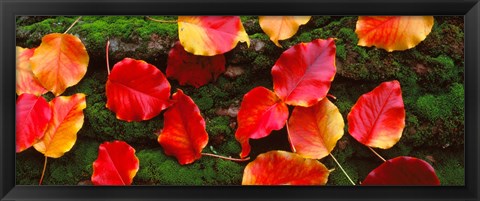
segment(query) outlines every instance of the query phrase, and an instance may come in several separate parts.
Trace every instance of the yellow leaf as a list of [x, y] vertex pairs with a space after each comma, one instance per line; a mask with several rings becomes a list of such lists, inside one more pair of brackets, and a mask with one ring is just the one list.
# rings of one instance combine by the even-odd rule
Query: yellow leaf
[[259, 24], [262, 29], [278, 47], [283, 47], [279, 44], [278, 40], [284, 40], [289, 38], [293, 36], [298, 30], [300, 25], [304, 25], [310, 20], [311, 16], [259, 16]]
[[178, 25], [179, 37], [181, 44], [187, 52], [189, 52], [195, 55], [208, 56], [212, 56], [225, 53], [231, 50], [236, 46], [238, 42], [246, 42], [248, 47], [250, 45], [250, 41], [246, 32], [238, 16], [178, 16]]
[[60, 96], [53, 99], [50, 103], [52, 110], [52, 117], [44, 136], [38, 143], [34, 145], [35, 149], [48, 157], [54, 158], [58, 158], [62, 156], [72, 148], [76, 141], [78, 131], [82, 128], [84, 121], [84, 116], [83, 111], [86, 107], [86, 103], [85, 94], [79, 93], [71, 96]]
[[293, 151], [306, 158], [319, 159], [323, 158], [328, 155], [329, 155], [336, 145], [337, 141], [343, 136], [345, 123], [342, 116], [337, 107], [326, 98], [311, 107], [295, 107], [288, 122], [288, 135]]

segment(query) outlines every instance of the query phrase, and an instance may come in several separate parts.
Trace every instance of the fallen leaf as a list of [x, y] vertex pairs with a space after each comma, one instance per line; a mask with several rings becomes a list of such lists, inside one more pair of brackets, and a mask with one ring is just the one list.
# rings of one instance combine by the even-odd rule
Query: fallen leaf
[[271, 91], [263, 87], [256, 87], [244, 95], [237, 117], [238, 128], [235, 134], [237, 141], [239, 141], [242, 147], [242, 151], [240, 155], [241, 158], [245, 158], [250, 152], [249, 139], [259, 139], [268, 136], [272, 130], [279, 130], [284, 127], [288, 117], [288, 109], [285, 103], [284, 103]]
[[49, 122], [52, 116], [52, 112], [48, 103], [42, 96], [37, 96], [32, 94], [24, 93], [17, 98], [16, 105], [16, 152], [18, 153], [23, 151], [27, 149], [32, 146], [36, 142], [43, 138]]
[[79, 93], [70, 96], [59, 96], [53, 99], [50, 103], [52, 111], [52, 118], [48, 125], [47, 129], [43, 138], [37, 143], [33, 145], [35, 149], [46, 156], [46, 157], [57, 158], [61, 157], [73, 147], [76, 141], [78, 131], [82, 128], [84, 121], [84, 116], [83, 111], [86, 107], [86, 103], [85, 94]]
[[250, 45], [250, 41], [246, 32], [241, 22], [240, 17], [236, 16], [178, 16], [178, 28], [180, 41], [185, 50], [195, 55], [208, 56], [212, 56], [225, 53], [231, 50], [236, 46], [238, 42], [246, 42], [248, 47]]
[[271, 151], [259, 155], [255, 160], [251, 162], [245, 167], [242, 181], [242, 185], [326, 185], [330, 171], [321, 163], [317, 160], [310, 159], [306, 159], [296, 154], [283, 151]]
[[389, 52], [397, 50], [406, 50], [414, 47], [426, 38], [431, 31], [434, 23], [434, 19], [433, 16], [360, 16], [357, 22], [355, 31], [359, 39], [357, 45], [369, 47], [374, 46], [387, 50]]
[[432, 166], [426, 162], [422, 160], [412, 157], [405, 156], [401, 156], [393, 159], [388, 160], [372, 171], [368, 174], [366, 178], [362, 183], [362, 185], [390, 185], [388, 186], [397, 185], [426, 185], [433, 186], [440, 185], [440, 182]]
[[402, 135], [403, 130], [405, 126], [405, 112], [400, 83], [395, 80], [388, 82], [384, 82], [370, 92], [362, 95], [357, 101], [351, 110], [347, 117], [348, 123], [348, 130], [351, 136], [361, 143], [367, 146], [385, 149], [391, 148], [393, 146], [398, 142]]
[[16, 64], [16, 92], [18, 96], [24, 93], [32, 94], [38, 96], [42, 95], [48, 92], [39, 82], [37, 78], [33, 74], [30, 63], [30, 59], [33, 55], [35, 48], [29, 49], [23, 48], [16, 46], [16, 57], [17, 55]]
[[333, 38], [325, 40], [318, 39], [308, 43], [301, 43], [290, 48], [281, 54], [280, 58], [276, 62], [271, 71], [273, 79], [275, 93], [287, 104], [297, 106], [308, 107], [315, 104], [326, 96], [336, 72], [335, 61], [336, 49]]
[[284, 40], [289, 38], [293, 36], [298, 30], [300, 26], [306, 24], [310, 20], [311, 16], [259, 16], [259, 24], [262, 29], [278, 47], [283, 47], [279, 44], [278, 40]]
[[131, 185], [135, 176], [139, 169], [139, 160], [135, 154], [135, 149], [129, 145], [125, 142], [121, 141], [115, 141], [111, 142], [105, 142], [100, 145], [98, 151], [98, 155], [97, 159], [93, 163], [93, 173], [91, 177], [91, 182], [95, 185]]
[[30, 59], [31, 68], [33, 73], [43, 87], [50, 91], [56, 96], [60, 95], [69, 87], [75, 85], [83, 78], [87, 71], [87, 67], [89, 62], [89, 56], [84, 45], [78, 37], [68, 34], [52, 33], [54, 34], [49, 34], [43, 37], [40, 46], [36, 48], [33, 55]]
[[191, 163], [200, 158], [201, 158], [201, 152], [208, 142], [208, 134], [206, 131], [206, 127], [204, 119], [201, 115], [198, 107], [190, 97], [184, 94], [182, 90], [178, 89], [176, 93], [173, 94], [172, 98], [175, 103], [171, 107], [167, 109], [164, 115], [164, 127], [158, 138], [158, 141], [163, 148], [166, 155], [172, 155], [176, 157], [179, 163], [183, 165]]
[[161, 71], [154, 66], [142, 60], [137, 60], [129, 58], [126, 58], [116, 64], [115, 64], [108, 78], [106, 85], [106, 92], [107, 102], [106, 107], [116, 114], [118, 119], [128, 121], [127, 122], [148, 120], [158, 115], [163, 110], [172, 104], [169, 99], [171, 86], [170, 84]]
[[167, 77], [175, 79], [179, 81], [180, 85], [189, 85], [193, 86], [197, 88], [217, 79], [219, 75], [225, 72], [225, 59], [224, 55], [206, 56], [199, 56], [186, 52], [180, 42], [176, 42], [174, 46], [170, 51], [168, 57], [166, 73]]
[[318, 103], [308, 108], [302, 107], [295, 107], [288, 122], [288, 136], [293, 151], [303, 157], [315, 159], [321, 159], [330, 154], [330, 153], [336, 145], [338, 140], [343, 136], [344, 130], [344, 121], [342, 116], [337, 107], [326, 98]]

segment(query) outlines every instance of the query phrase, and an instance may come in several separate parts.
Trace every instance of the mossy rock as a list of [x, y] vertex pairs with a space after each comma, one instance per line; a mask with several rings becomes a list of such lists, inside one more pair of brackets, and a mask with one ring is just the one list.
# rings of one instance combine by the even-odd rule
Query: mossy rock
[[[109, 56], [111, 60], [118, 61], [126, 57], [136, 58], [134, 59], [165, 57], [172, 46], [178, 40], [177, 23], [161, 23], [152, 21], [142, 16], [85, 16], [80, 19], [78, 23], [70, 29], [68, 33], [78, 36], [85, 45], [90, 57], [105, 57], [105, 46], [108, 39], [110, 42], [110, 51]], [[17, 19], [17, 36], [16, 41], [18, 46], [29, 48], [37, 47], [40, 43], [43, 36], [52, 33], [63, 33], [78, 17], [74, 16], [68, 17], [63, 17], [59, 16], [41, 20], [33, 20], [34, 24], [25, 24], [26, 19], [19, 17]], [[166, 20], [176, 20], [176, 17], [170, 17], [152, 16], [152, 18]]]

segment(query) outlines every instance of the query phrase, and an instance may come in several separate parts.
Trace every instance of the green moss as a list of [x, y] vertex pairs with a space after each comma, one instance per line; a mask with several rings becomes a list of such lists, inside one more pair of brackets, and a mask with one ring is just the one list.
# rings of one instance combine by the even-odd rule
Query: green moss
[[358, 43], [358, 38], [353, 29], [344, 27], [340, 29], [337, 35], [337, 37], [349, 42], [349, 43], [354, 45]]
[[137, 155], [140, 161], [140, 168], [134, 180], [134, 184], [163, 185], [240, 185], [243, 171], [243, 166], [233, 162], [211, 157], [205, 156], [191, 164], [187, 165], [180, 165], [175, 158], [164, 156], [163, 151], [156, 149], [158, 150], [143, 150], [137, 153]]
[[38, 184], [40, 179], [43, 167], [44, 161], [44, 156], [32, 147], [22, 152], [17, 154], [16, 153], [15, 168], [16, 185], [29, 185]]
[[336, 56], [341, 59], [344, 60], [346, 60], [347, 54], [345, 47], [343, 44], [336, 44]]
[[229, 128], [230, 120], [228, 116], [217, 116], [219, 117], [215, 117], [212, 119], [207, 121], [206, 125], [206, 129], [209, 134], [214, 136], [218, 134], [223, 134], [228, 135], [232, 134], [232, 131], [230, 127]]
[[271, 69], [275, 62], [274, 60], [273, 60], [268, 56], [261, 54], [257, 56], [252, 63], [254, 68], [254, 70]]
[[419, 97], [417, 101], [416, 109], [422, 117], [427, 119], [433, 122], [439, 119], [445, 120], [449, 120], [461, 117], [457, 115], [463, 116], [464, 98], [464, 92], [463, 85], [459, 84], [455, 84], [450, 88], [450, 92], [447, 94], [435, 95], [429, 94]]
[[[90, 180], [93, 170], [92, 165], [97, 156], [99, 143], [90, 140], [86, 140], [83, 138], [79, 138], [72, 149], [59, 158], [47, 158], [47, 167], [42, 185], [76, 185], [81, 181]], [[37, 152], [33, 147], [17, 155], [16, 166], [16, 172], [17, 184], [29, 185], [38, 184], [43, 169], [44, 159], [45, 158], [42, 153]]]
[[412, 141], [413, 143], [421, 145], [425, 143], [426, 145], [439, 147], [458, 146], [463, 146], [464, 142], [464, 89], [462, 84], [454, 84], [446, 94], [427, 94], [419, 97], [412, 111], [422, 123], [418, 123], [418, 126], [412, 128], [411, 135], [407, 135], [406, 140]]

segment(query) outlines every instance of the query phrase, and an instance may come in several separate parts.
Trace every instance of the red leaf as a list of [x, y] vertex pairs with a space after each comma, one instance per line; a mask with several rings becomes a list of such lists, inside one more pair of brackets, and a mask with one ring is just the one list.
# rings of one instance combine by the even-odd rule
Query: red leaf
[[306, 158], [319, 159], [323, 158], [328, 155], [329, 155], [336, 145], [338, 140], [343, 136], [344, 130], [344, 121], [342, 116], [337, 107], [326, 98], [325, 98], [313, 106], [307, 108], [305, 107], [295, 107], [288, 122], [288, 134], [290, 143], [293, 151], [298, 154]]
[[359, 142], [367, 146], [385, 149], [390, 148], [398, 142], [401, 137], [405, 124], [405, 111], [402, 97], [402, 93], [399, 82], [395, 80], [396, 81], [384, 82], [370, 92], [361, 96], [351, 110], [347, 117], [348, 121], [349, 133]]
[[23, 94], [19, 96], [16, 102], [16, 152], [18, 153], [30, 147], [44, 136], [46, 130], [49, 122], [52, 116], [52, 112], [50, 106], [46, 100], [41, 96], [32, 95], [32, 94], [23, 93]]
[[238, 128], [235, 134], [235, 136], [242, 146], [242, 151], [239, 157], [244, 158], [250, 153], [249, 139], [259, 139], [268, 136], [272, 130], [279, 130], [284, 127], [285, 124], [288, 117], [288, 109], [285, 103], [280, 100], [273, 92], [263, 87], [256, 87], [244, 95], [237, 117], [238, 124]]
[[133, 179], [137, 172], [139, 168], [139, 160], [135, 154], [135, 149], [133, 148], [125, 142], [121, 141], [116, 141], [112, 142], [105, 142], [99, 146], [98, 156], [93, 165], [93, 173], [91, 178], [93, 185], [131, 185]]
[[362, 185], [440, 185], [440, 181], [435, 173], [434, 168], [428, 163], [422, 160], [412, 157], [405, 156], [401, 156], [393, 159], [388, 160], [372, 171], [368, 174], [366, 178], [362, 183]]
[[106, 90], [107, 102], [106, 107], [115, 113], [118, 119], [128, 121], [137, 121], [148, 120], [156, 116], [171, 104], [169, 100], [170, 92], [170, 84], [161, 71], [154, 66], [144, 61], [126, 58], [114, 65], [106, 84]]
[[335, 61], [336, 49], [333, 38], [325, 40], [320, 39], [307, 43], [302, 43], [294, 46], [285, 51], [276, 62], [271, 71], [273, 78], [275, 92], [286, 104], [305, 107], [310, 107], [325, 97], [330, 88], [330, 85], [334, 78], [336, 71]]
[[201, 152], [208, 142], [208, 135], [206, 131], [205, 122], [200, 113], [200, 110], [190, 97], [184, 94], [182, 90], [179, 89], [172, 97], [175, 102], [164, 114], [164, 127], [158, 138], [158, 141], [163, 148], [166, 155], [174, 155], [178, 161], [182, 165], [191, 163], [200, 158], [201, 158]]
[[310, 159], [306, 159], [296, 154], [283, 151], [271, 151], [260, 155], [253, 161], [248, 164], [245, 169], [242, 181], [242, 185], [325, 185], [327, 181], [330, 172], [324, 165], [317, 160]]
[[173, 48], [169, 51], [168, 62], [166, 72], [167, 77], [177, 79], [182, 86], [188, 84], [197, 88], [206, 84], [212, 80], [216, 80], [220, 74], [225, 71], [225, 59], [224, 55], [208, 56], [197, 56], [190, 53], [186, 52], [180, 42], [176, 42]]

